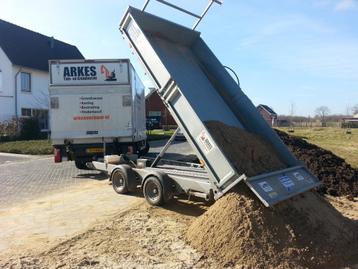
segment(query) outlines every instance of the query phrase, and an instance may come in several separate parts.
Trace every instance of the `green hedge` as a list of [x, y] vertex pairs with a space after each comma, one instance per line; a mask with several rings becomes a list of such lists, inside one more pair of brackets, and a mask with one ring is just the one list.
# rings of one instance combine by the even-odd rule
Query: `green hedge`
[[40, 155], [44, 155], [51, 154], [53, 153], [53, 149], [50, 141], [48, 140], [30, 140], [26, 141], [20, 141], [4, 142], [0, 143], [0, 152], [13, 153], [21, 154]]

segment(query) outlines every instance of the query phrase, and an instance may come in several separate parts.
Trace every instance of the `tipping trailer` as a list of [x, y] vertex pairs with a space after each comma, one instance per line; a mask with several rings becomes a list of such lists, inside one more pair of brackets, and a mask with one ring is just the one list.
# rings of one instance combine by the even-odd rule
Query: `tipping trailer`
[[103, 158], [103, 154], [118, 154], [130, 152], [145, 154], [149, 148], [146, 142], [145, 106], [144, 87], [132, 65], [128, 59], [113, 59], [109, 60], [53, 60], [49, 61], [50, 77], [49, 93], [51, 106], [50, 113], [51, 137], [55, 155], [55, 162], [59, 162], [65, 159], [75, 161], [76, 168], [87, 169], [86, 163]]
[[[275, 204], [319, 185], [318, 179], [294, 157], [277, 135], [260, 115], [250, 100], [242, 91], [200, 36], [199, 32], [150, 14], [144, 11], [149, 1], [147, 1], [142, 11], [129, 6], [120, 24], [120, 29], [158, 88], [158, 93], [169, 110], [198, 157], [203, 161], [203, 165], [184, 164], [160, 160], [175, 135], [171, 138], [155, 160], [142, 159], [126, 164], [117, 164], [93, 162], [94, 168], [110, 172], [114, 189], [120, 193], [130, 191], [140, 185], [148, 202], [152, 204], [160, 204], [174, 194], [182, 192], [207, 199], [218, 199], [241, 181], [245, 182], [266, 207]], [[228, 125], [238, 127], [262, 137], [273, 147], [276, 153], [287, 165], [286, 169], [276, 171], [251, 177], [238, 173], [225, 154], [215, 141], [204, 123], [213, 120], [222, 122]], [[210, 1], [208, 8], [212, 3], [218, 1]], [[166, 4], [167, 1], [157, 1]]]

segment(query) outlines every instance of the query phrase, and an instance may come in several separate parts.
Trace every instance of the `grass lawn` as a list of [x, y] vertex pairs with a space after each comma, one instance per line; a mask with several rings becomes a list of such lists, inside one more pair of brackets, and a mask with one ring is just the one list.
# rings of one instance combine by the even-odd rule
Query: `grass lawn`
[[[358, 129], [352, 129], [352, 134], [346, 134], [345, 129], [329, 127], [325, 128], [295, 128], [293, 133], [290, 134], [301, 137], [309, 142], [331, 151], [343, 158], [349, 163], [356, 168], [358, 168]], [[22, 141], [6, 142], [0, 143], [0, 152], [38, 155], [51, 154], [53, 153], [53, 151], [50, 140], [33, 140], [31, 141]], [[148, 132], [148, 140], [158, 140], [168, 138], [173, 134], [174, 130], [165, 131], [161, 130], [152, 130]], [[279, 128], [282, 130], [287, 132], [289, 128]]]
[[53, 149], [49, 140], [30, 140], [28, 141], [21, 141], [5, 142], [1, 142], [0, 145], [0, 152], [15, 153], [20, 154], [41, 155], [51, 154], [53, 153]]
[[[313, 144], [315, 144], [323, 148], [331, 151], [345, 160], [354, 167], [358, 169], [358, 129], [351, 129], [352, 133], [347, 135], [346, 129], [329, 127], [325, 128], [295, 128], [293, 133], [288, 133], [300, 137]], [[289, 128], [281, 128], [279, 129], [287, 132]]]
[[157, 130], [153, 130], [147, 131], [148, 140], [150, 141], [157, 140], [165, 139], [170, 138], [172, 134], [173, 134], [175, 130], [172, 130], [164, 131], [161, 129], [155, 129]]
[[[27, 141], [20, 141], [4, 142], [0, 142], [0, 152], [13, 153], [19, 154], [42, 155], [51, 154], [53, 153], [53, 149], [51, 145], [51, 141], [47, 140], [31, 140]], [[152, 130], [148, 132], [148, 140], [159, 140], [168, 138], [173, 134], [174, 130], [165, 131], [161, 130]]]

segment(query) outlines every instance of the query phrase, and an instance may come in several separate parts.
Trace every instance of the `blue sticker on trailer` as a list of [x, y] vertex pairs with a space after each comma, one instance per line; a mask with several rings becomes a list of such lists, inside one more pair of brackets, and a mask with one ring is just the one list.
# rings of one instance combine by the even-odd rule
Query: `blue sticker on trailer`
[[294, 172], [293, 175], [298, 181], [303, 181], [305, 179], [303, 175], [298, 172]]
[[263, 182], [259, 182], [258, 184], [265, 192], [269, 192], [273, 191], [273, 188], [265, 181], [261, 181]]
[[287, 176], [283, 176], [279, 178], [279, 180], [283, 186], [284, 186], [286, 190], [290, 192], [295, 185], [295, 184], [291, 179], [291, 178]]

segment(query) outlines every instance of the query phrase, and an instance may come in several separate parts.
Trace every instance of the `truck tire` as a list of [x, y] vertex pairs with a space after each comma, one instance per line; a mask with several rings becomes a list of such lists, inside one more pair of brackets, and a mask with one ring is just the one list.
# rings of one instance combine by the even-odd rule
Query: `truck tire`
[[150, 147], [149, 143], [148, 142], [147, 140], [146, 143], [146, 144], [144, 149], [140, 150], [139, 155], [142, 156], [146, 155], [149, 151]]
[[146, 180], [143, 186], [143, 192], [144, 196], [148, 203], [154, 206], [159, 206], [164, 204], [164, 190], [162, 185], [158, 178], [154, 177], [155, 176], [151, 176], [146, 179]]
[[87, 160], [75, 160], [75, 164], [76, 168], [83, 170], [91, 170], [86, 166]]
[[128, 180], [124, 172], [119, 169], [116, 169], [111, 176], [112, 186], [115, 192], [119, 194], [124, 194], [128, 193]]

